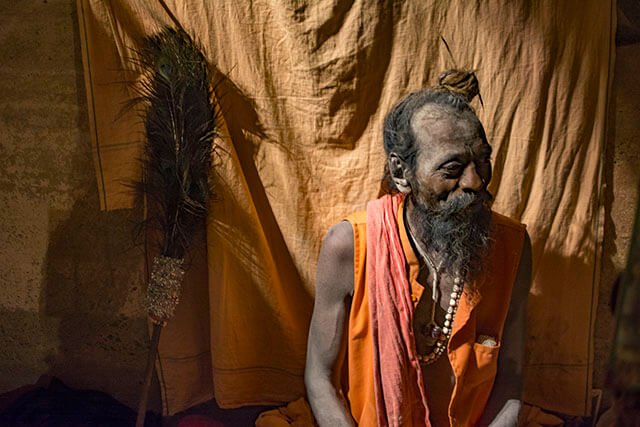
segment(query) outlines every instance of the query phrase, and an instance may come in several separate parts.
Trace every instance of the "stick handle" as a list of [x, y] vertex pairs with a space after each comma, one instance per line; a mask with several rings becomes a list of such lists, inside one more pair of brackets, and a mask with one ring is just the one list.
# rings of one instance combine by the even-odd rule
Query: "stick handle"
[[144, 427], [144, 423], [148, 400], [149, 393], [157, 352], [162, 325], [156, 324], [154, 322], [150, 346], [148, 354], [147, 362], [144, 381], [141, 392], [140, 397], [136, 422], [136, 427]]

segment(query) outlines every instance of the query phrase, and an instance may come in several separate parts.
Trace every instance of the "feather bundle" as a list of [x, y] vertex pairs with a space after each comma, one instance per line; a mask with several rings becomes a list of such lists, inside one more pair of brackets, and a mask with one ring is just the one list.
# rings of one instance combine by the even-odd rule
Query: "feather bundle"
[[212, 102], [212, 92], [209, 69], [205, 57], [185, 31], [166, 28], [155, 35], [145, 38], [139, 51], [139, 63], [143, 69], [142, 79], [137, 87], [139, 95], [135, 102], [142, 102], [146, 137], [142, 179], [136, 187], [147, 197], [149, 208], [145, 226], [159, 229], [162, 236], [161, 256], [179, 259], [184, 258], [195, 235], [203, 223], [210, 195], [209, 174], [212, 165], [213, 141], [216, 134], [215, 108]]
[[162, 328], [173, 315], [180, 298], [184, 271], [184, 259], [195, 236], [203, 226], [211, 193], [209, 181], [216, 130], [216, 111], [213, 103], [209, 69], [205, 57], [186, 32], [167, 27], [155, 35], [145, 38], [138, 53], [138, 63], [142, 69], [142, 78], [135, 88], [139, 95], [131, 104], [141, 104], [146, 136], [142, 178], [135, 186], [147, 199], [147, 218], [141, 227], [157, 229], [161, 236], [160, 254], [155, 257], [147, 289], [146, 305], [148, 314], [154, 325], [136, 422], [136, 427], [143, 427], [154, 364]]

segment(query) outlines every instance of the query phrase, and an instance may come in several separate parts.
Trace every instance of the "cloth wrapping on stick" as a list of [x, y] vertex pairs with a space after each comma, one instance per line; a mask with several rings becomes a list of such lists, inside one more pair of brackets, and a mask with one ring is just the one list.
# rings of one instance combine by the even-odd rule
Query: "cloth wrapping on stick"
[[[291, 401], [302, 395], [306, 335], [311, 312], [315, 266], [321, 240], [328, 227], [351, 212], [360, 210], [377, 195], [384, 159], [381, 133], [383, 116], [397, 100], [412, 91], [434, 83], [439, 73], [456, 65], [476, 70], [485, 107], [476, 106], [494, 149], [494, 175], [490, 188], [496, 199], [494, 210], [528, 224], [533, 243], [534, 281], [530, 298], [529, 340], [525, 400], [545, 408], [576, 415], [588, 413], [590, 404], [593, 314], [597, 296], [599, 248], [602, 230], [601, 170], [612, 59], [615, 14], [614, 1], [466, 2], [343, 0], [182, 2], [165, 0], [182, 25], [200, 41], [219, 79], [217, 93], [229, 131], [221, 141], [221, 202], [214, 204], [208, 234], [211, 244], [186, 278], [183, 300], [160, 341], [161, 378], [165, 411], [170, 414], [214, 396], [222, 407]], [[139, 0], [77, 0], [97, 178], [103, 209], [130, 208], [133, 198], [122, 183], [136, 178], [142, 138], [134, 117], [116, 118], [129, 94], [120, 82], [133, 42], [171, 22], [159, 3]], [[455, 65], [439, 37], [449, 41]]]

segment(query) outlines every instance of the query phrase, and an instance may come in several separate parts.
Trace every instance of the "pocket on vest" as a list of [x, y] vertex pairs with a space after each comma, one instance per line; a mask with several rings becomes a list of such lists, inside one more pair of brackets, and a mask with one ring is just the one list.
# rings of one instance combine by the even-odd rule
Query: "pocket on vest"
[[493, 346], [489, 346], [478, 343], [473, 343], [473, 349], [466, 372], [464, 382], [466, 387], [473, 387], [473, 386], [494, 378], [497, 371], [498, 354], [500, 349], [500, 345]]

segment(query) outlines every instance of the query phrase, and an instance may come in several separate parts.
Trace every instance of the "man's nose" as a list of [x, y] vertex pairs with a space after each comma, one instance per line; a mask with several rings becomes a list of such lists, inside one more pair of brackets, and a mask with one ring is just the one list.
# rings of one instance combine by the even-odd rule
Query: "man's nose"
[[465, 169], [462, 174], [460, 178], [459, 184], [460, 188], [464, 191], [472, 191], [476, 192], [482, 190], [484, 183], [482, 179], [477, 172], [475, 164], [472, 161]]

